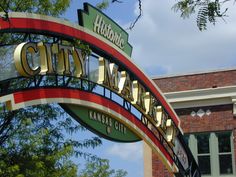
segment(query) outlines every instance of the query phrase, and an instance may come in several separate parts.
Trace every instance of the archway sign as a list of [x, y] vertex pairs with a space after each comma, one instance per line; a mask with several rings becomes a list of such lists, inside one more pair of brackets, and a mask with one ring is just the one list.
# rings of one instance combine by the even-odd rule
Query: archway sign
[[201, 176], [198, 167], [190, 151], [184, 141], [180, 126], [180, 121], [173, 110], [157, 87], [133, 62], [131, 58], [132, 47], [128, 42], [128, 34], [115, 22], [90, 4], [84, 3], [84, 10], [78, 10], [79, 25], [60, 19], [42, 15], [14, 12], [6, 14], [2, 13], [0, 21], [0, 31], [2, 39], [0, 49], [1, 66], [0, 73], [0, 102], [10, 110], [14, 110], [28, 106], [50, 103], [57, 103], [76, 120], [95, 133], [109, 140], [123, 142], [133, 142], [144, 140], [160, 158], [170, 172], [178, 176]]

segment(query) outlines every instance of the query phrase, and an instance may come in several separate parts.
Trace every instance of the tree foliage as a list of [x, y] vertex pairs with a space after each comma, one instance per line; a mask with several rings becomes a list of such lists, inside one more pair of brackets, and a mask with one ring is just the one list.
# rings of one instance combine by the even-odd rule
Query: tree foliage
[[[37, 120], [21, 115], [18, 121], [18, 127], [4, 143], [0, 149], [0, 176], [13, 177], [25, 177], [23, 176], [31, 177], [35, 176], [50, 177], [48, 176], [56, 177], [63, 176], [67, 177], [72, 176], [76, 176], [77, 172], [77, 167], [74, 163], [69, 160], [69, 158], [73, 153], [73, 147], [70, 143], [64, 142], [63, 143], [64, 139], [59, 132], [59, 127], [52, 124], [46, 119]], [[38, 113], [35, 111], [39, 111], [38, 107], [36, 108], [31, 108], [27, 112], [34, 110], [37, 115]], [[45, 111], [49, 111], [48, 107]], [[40, 117], [34, 117], [38, 119]]]
[[[118, 177], [126, 177], [127, 171], [111, 169], [108, 160], [101, 159], [94, 155], [84, 152], [83, 149], [94, 148], [102, 144], [99, 138], [95, 137], [91, 139], [74, 140], [68, 135], [72, 135], [78, 132], [87, 130], [78, 124], [65, 114], [63, 110], [58, 105], [40, 105], [38, 106], [30, 107], [11, 112], [3, 112], [0, 116], [1, 119], [9, 114], [13, 115], [9, 130], [7, 130], [7, 137], [4, 142], [0, 146], [0, 177], [33, 177], [37, 176], [44, 177]], [[87, 162], [85, 168], [78, 171], [78, 165], [70, 159], [73, 157], [87, 159]]]
[[75, 140], [67, 138], [69, 134], [73, 134], [79, 131], [84, 131], [85, 129], [78, 124], [75, 123], [71, 118], [66, 115], [62, 109], [55, 105], [41, 105], [39, 106], [31, 107], [11, 112], [7, 112], [1, 113], [0, 120], [4, 119], [7, 116], [11, 118], [11, 122], [7, 128], [1, 136], [2, 140], [4, 140], [0, 145], [0, 176], [13, 177], [17, 176], [20, 177], [32, 177], [36, 176], [47, 177], [62, 177], [77, 176], [77, 165], [69, 159], [74, 156], [78, 158], [81, 157], [91, 161], [97, 161], [101, 160], [97, 157], [88, 153], [83, 152], [83, 148], [94, 148], [101, 144], [101, 140], [95, 137], [91, 139]]
[[224, 18], [228, 9], [229, 8], [222, 8], [223, 4], [231, 0], [178, 0], [178, 1], [173, 7], [173, 8], [175, 12], [180, 12], [180, 16], [183, 18], [187, 18], [191, 15], [195, 13], [197, 13], [197, 17], [196, 20], [197, 26], [201, 31], [207, 29], [207, 24], [208, 22], [214, 24], [216, 23], [217, 19], [221, 18], [222, 19], [224, 20]]
[[99, 163], [95, 162], [87, 162], [86, 165], [85, 169], [81, 171], [79, 177], [125, 177], [127, 174], [128, 173], [122, 170], [115, 170], [110, 168], [109, 161], [107, 160], [101, 160]]
[[[10, 12], [22, 12], [35, 13], [53, 16], [57, 17], [63, 14], [69, 6], [71, 2], [71, 0], [1, 0], [0, 3], [0, 11], [2, 11], [6, 13], [0, 18], [3, 18], [7, 20], [9, 11]], [[12, 42], [10, 43], [15, 43], [20, 40], [22, 40], [28, 36], [24, 35], [23, 35], [6, 34], [6, 33], [1, 35], [0, 40], [0, 44], [1, 46], [4, 41], [4, 45], [6, 43]]]
[[101, 10], [107, 9], [109, 6], [110, 5], [110, 1], [108, 0], [104, 0], [100, 2], [98, 3], [97, 3], [96, 7]]
[[15, 12], [22, 12], [37, 13], [41, 14], [54, 16], [58, 16], [64, 13], [67, 8], [69, 7], [71, 0], [1, 0], [0, 2], [0, 6], [3, 11], [8, 12], [14, 11]]

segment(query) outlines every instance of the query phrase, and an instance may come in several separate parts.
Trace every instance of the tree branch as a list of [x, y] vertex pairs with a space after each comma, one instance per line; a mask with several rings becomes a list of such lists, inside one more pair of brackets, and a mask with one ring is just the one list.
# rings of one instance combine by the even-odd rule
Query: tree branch
[[4, 120], [4, 121], [0, 126], [0, 135], [3, 133], [6, 128], [7, 127], [11, 124], [11, 120], [12, 121], [14, 117], [14, 113], [13, 113], [9, 115], [6, 115], [8, 116], [3, 118]]
[[9, 131], [13, 128], [11, 127], [13, 118], [14, 120], [15, 112], [10, 112], [5, 116], [0, 119], [4, 119], [3, 123], [0, 126], [0, 145], [2, 145], [7, 138], [8, 138], [9, 134], [8, 135]]
[[139, 6], [139, 15], [138, 15], [133, 23], [131, 23], [130, 28], [129, 26], [128, 30], [132, 30], [133, 29], [135, 25], [141, 17], [142, 15], [142, 0], [138, 0]]

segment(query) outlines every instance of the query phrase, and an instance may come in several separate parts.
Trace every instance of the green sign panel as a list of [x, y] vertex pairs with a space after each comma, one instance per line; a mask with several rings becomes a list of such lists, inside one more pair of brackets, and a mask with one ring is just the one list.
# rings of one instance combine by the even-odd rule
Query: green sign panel
[[142, 140], [139, 137], [129, 130], [130, 129], [123, 124], [110, 116], [102, 112], [92, 109], [86, 107], [82, 107], [77, 105], [62, 104], [64, 105], [61, 105], [70, 115], [83, 125], [96, 134], [97, 134], [107, 139], [120, 142], [134, 142]]
[[79, 18], [79, 24], [84, 27], [96, 33], [112, 43], [122, 50], [129, 56], [131, 56], [132, 51], [132, 47], [128, 42], [128, 33], [123, 29], [115, 22], [103, 13], [94, 7], [87, 3], [84, 3], [84, 10], [78, 10]]

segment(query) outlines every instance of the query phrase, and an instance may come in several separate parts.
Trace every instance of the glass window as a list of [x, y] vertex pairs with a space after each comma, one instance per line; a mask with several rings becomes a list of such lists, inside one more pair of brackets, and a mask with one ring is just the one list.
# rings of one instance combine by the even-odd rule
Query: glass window
[[211, 174], [211, 169], [210, 160], [210, 156], [208, 155], [206, 156], [198, 156], [198, 162], [201, 173], [202, 174]]
[[231, 148], [230, 137], [230, 133], [225, 133], [219, 134], [218, 132], [218, 138], [219, 150], [220, 154], [222, 152], [231, 152]]
[[232, 164], [232, 155], [230, 154], [226, 154], [228, 155], [219, 155], [219, 160], [220, 170], [220, 174], [231, 174], [233, 173]]
[[218, 139], [219, 158], [220, 174], [233, 174], [232, 159], [231, 142], [231, 133], [229, 132], [225, 133], [217, 133]]
[[209, 134], [200, 134], [196, 136], [197, 140], [197, 150], [198, 154], [197, 157], [200, 170], [202, 175], [206, 174], [207, 175], [211, 174], [211, 166], [210, 155], [209, 138], [210, 137]]
[[207, 134], [200, 134], [202, 135], [197, 135], [197, 142], [198, 150], [198, 154], [208, 153], [210, 152], [209, 147], [209, 135]]

